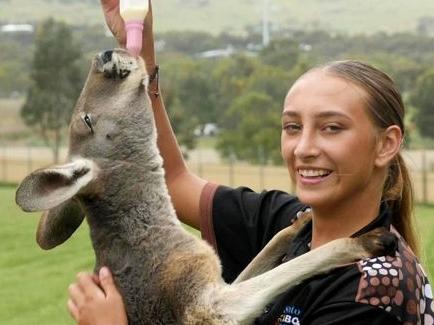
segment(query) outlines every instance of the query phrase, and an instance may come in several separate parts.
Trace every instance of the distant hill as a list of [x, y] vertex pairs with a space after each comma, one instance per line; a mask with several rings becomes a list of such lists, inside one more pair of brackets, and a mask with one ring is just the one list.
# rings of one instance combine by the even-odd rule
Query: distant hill
[[[271, 21], [275, 28], [291, 27], [301, 29], [323, 29], [333, 32], [341, 32], [351, 34], [366, 33], [370, 34], [379, 31], [393, 32], [416, 31], [419, 22], [422, 17], [434, 17], [434, 0], [428, 0], [289, 0], [269, 0], [271, 8]], [[246, 26], [255, 26], [260, 27], [261, 14], [264, 0], [155, 0], [154, 4], [156, 19], [156, 30], [161, 32], [169, 30], [197, 30], [218, 33], [224, 31], [238, 34], [244, 32]], [[73, 24], [103, 24], [103, 19], [99, 6], [99, 0], [0, 0], [0, 23], [11, 23], [36, 22], [48, 16], [53, 16]]]

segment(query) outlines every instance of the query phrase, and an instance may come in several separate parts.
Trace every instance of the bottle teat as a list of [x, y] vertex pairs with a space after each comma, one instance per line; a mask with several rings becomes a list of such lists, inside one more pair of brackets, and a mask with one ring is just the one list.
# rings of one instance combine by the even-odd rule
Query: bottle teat
[[143, 25], [143, 21], [141, 20], [131, 20], [133, 21], [128, 21], [125, 23], [125, 27], [127, 34], [127, 39], [126, 48], [132, 55], [137, 56], [139, 55], [142, 48], [142, 39]]

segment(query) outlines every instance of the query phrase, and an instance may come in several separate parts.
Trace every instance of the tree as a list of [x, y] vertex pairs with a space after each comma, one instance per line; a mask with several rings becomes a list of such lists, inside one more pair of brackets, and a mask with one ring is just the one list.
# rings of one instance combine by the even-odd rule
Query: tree
[[255, 70], [246, 80], [245, 88], [244, 92], [257, 92], [266, 94], [282, 105], [285, 96], [289, 89], [291, 85], [295, 80], [288, 70], [279, 67], [275, 67], [261, 64], [257, 66]]
[[30, 51], [29, 46], [24, 46], [17, 40], [12, 40], [0, 34], [0, 96], [8, 97], [14, 93], [20, 93], [23, 95], [27, 88], [29, 83], [28, 72], [28, 63], [31, 57], [29, 54]]
[[[217, 87], [219, 94], [220, 109], [222, 117], [219, 121], [219, 125], [222, 131], [218, 141], [217, 148], [224, 157], [231, 157], [235, 154], [237, 158], [251, 162], [264, 164], [269, 163], [278, 164], [282, 163], [280, 152], [280, 137], [281, 129], [280, 116], [282, 109], [285, 95], [293, 82], [311, 65], [306, 59], [301, 59], [293, 64], [291, 68], [267, 65], [253, 58], [236, 57], [219, 65], [214, 72], [214, 76], [219, 75], [220, 88]], [[223, 105], [227, 100], [227, 106]]]
[[164, 71], [164, 78], [161, 79], [161, 87], [164, 92], [165, 101], [169, 117], [176, 132], [178, 140], [181, 146], [189, 150], [194, 149], [197, 142], [196, 136], [194, 131], [198, 128], [202, 127], [205, 123], [215, 122], [215, 95], [209, 76], [209, 71], [212, 67], [206, 67], [204, 62], [197, 62], [190, 58], [186, 57], [167, 58]]
[[179, 57], [170, 59], [166, 61], [165, 66], [164, 78], [162, 78], [162, 84], [170, 115], [171, 101], [178, 101], [178, 105], [182, 107], [185, 114], [189, 116], [194, 116], [200, 124], [215, 122], [216, 118], [215, 114], [215, 99], [216, 95], [213, 86], [212, 81], [209, 75], [213, 67], [206, 61], [200, 61], [185, 57]]
[[434, 138], [434, 69], [430, 69], [420, 76], [417, 80], [415, 89], [410, 98], [410, 102], [418, 109], [415, 115], [415, 121], [417, 125], [422, 136]]
[[254, 163], [261, 163], [265, 164], [269, 162], [277, 163], [281, 163], [280, 149], [280, 140], [281, 126], [280, 119], [281, 103], [280, 103], [266, 94], [257, 92], [250, 92], [236, 99], [224, 114], [225, 126], [218, 139], [217, 148], [223, 156], [228, 158], [235, 154], [238, 159], [245, 160]]
[[83, 78], [80, 48], [73, 39], [70, 28], [65, 24], [48, 18], [37, 30], [35, 49], [30, 76], [31, 82], [25, 103], [21, 110], [21, 116], [26, 124], [39, 132], [46, 144], [52, 148], [54, 159], [57, 163], [59, 156], [59, 150], [65, 128], [69, 122], [75, 102], [81, 89]]
[[180, 102], [179, 98], [175, 98], [170, 107], [169, 113], [172, 126], [177, 136], [177, 140], [181, 146], [184, 156], [188, 158], [188, 150], [191, 150], [195, 148], [197, 144], [197, 137], [194, 131], [198, 127], [199, 123], [197, 117], [193, 115], [189, 115], [185, 113], [185, 108]]
[[221, 115], [231, 104], [237, 98], [246, 93], [246, 90], [248, 79], [255, 71], [260, 63], [258, 59], [239, 54], [231, 57], [220, 60], [212, 71], [212, 78], [214, 81], [214, 88], [217, 94], [216, 104], [218, 111], [217, 115]]
[[261, 60], [266, 64], [273, 66], [278, 66], [282, 68], [280, 69], [285, 69], [289, 70], [296, 64], [299, 59], [300, 54], [299, 45], [294, 41], [286, 39], [279, 39], [271, 42], [270, 45], [263, 49], [260, 54]]

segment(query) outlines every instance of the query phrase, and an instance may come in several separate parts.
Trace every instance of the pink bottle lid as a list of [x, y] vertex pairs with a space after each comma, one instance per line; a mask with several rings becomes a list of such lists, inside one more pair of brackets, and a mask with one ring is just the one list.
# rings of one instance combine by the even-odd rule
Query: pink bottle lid
[[139, 55], [142, 48], [142, 37], [143, 25], [143, 21], [137, 20], [133, 20], [125, 23], [125, 27], [127, 34], [127, 40], [126, 47], [127, 49], [132, 55], [137, 56]]

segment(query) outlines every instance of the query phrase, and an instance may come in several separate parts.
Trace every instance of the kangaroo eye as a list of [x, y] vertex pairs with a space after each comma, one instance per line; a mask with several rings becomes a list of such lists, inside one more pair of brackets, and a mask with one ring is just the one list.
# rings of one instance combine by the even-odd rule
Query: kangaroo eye
[[92, 124], [91, 118], [87, 113], [83, 118], [83, 119], [85, 123], [89, 128], [89, 130], [90, 128], [92, 135], [94, 132]]

